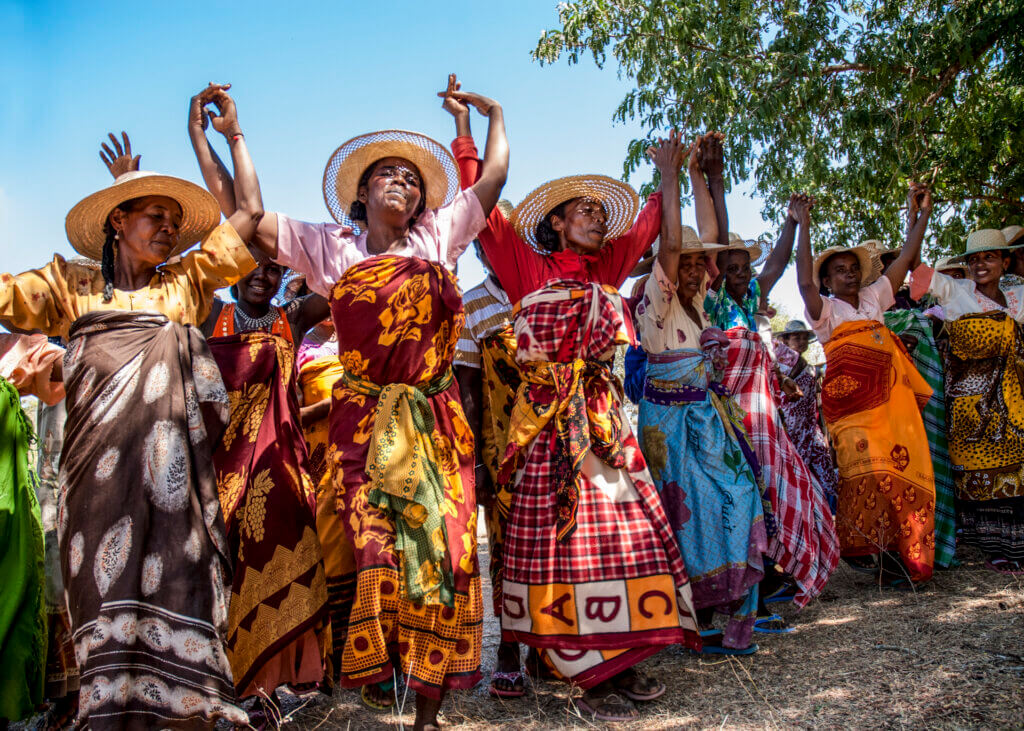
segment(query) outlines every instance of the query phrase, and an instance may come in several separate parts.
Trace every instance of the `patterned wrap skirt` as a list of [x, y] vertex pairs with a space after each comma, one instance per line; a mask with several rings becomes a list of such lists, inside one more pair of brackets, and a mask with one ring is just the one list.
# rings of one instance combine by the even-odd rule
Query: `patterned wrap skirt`
[[163, 314], [100, 310], [80, 317], [72, 326], [64, 367], [67, 419], [61, 462], [58, 525], [62, 569], [81, 680], [79, 719], [91, 729], [212, 725], [218, 718], [245, 725], [247, 715], [235, 705], [235, 691], [225, 645], [228, 615], [226, 591], [231, 563], [212, 462], [213, 448], [228, 419], [228, 399], [219, 370], [199, 330], [170, 322]]
[[739, 441], [746, 438], [739, 415], [728, 400], [709, 390], [707, 367], [702, 350], [681, 349], [648, 355], [644, 397], [640, 404], [639, 425], [641, 444], [670, 523], [680, 547], [693, 592], [694, 606], [698, 609], [712, 608], [730, 617], [722, 643], [727, 647], [744, 648], [750, 646], [757, 609], [758, 585], [764, 574], [763, 554], [767, 549], [767, 534], [763, 518], [761, 489]]
[[1020, 326], [1003, 312], [966, 315], [947, 324], [950, 339], [948, 400], [950, 428], [950, 452], [954, 468], [958, 518], [964, 542], [978, 546], [992, 556], [1024, 562], [1024, 393], [1024, 343]]
[[744, 414], [743, 423], [761, 469], [761, 476], [771, 507], [772, 519], [767, 555], [795, 580], [798, 591], [793, 603], [801, 608], [821, 592], [839, 562], [839, 546], [827, 497], [822, 486], [807, 467], [784, 428], [784, 423], [776, 403], [771, 355], [758, 333], [741, 327], [726, 330], [729, 341], [727, 352], [728, 362], [722, 382]]
[[[406, 568], [396, 547], [396, 516], [369, 502], [373, 484], [366, 469], [372, 441], [378, 442], [386, 435], [374, 433], [378, 399], [355, 390], [342, 381], [335, 386], [330, 414], [330, 445], [327, 457], [341, 521], [355, 553], [355, 596], [349, 615], [341, 656], [341, 683], [349, 687], [390, 680], [399, 669], [411, 690], [438, 699], [446, 689], [473, 687], [480, 679], [483, 609], [476, 549], [477, 512], [474, 485], [475, 444], [462, 408], [457, 383], [453, 382], [443, 391], [427, 397], [433, 428], [430, 436], [434, 457], [430, 466], [440, 472], [444, 493], [440, 509], [454, 590], [453, 604], [411, 601], [405, 594]], [[451, 369], [456, 343], [464, 321], [461, 294], [454, 276], [438, 264], [417, 258], [386, 255], [369, 258], [349, 268], [332, 290], [330, 301], [338, 335], [340, 361], [347, 375], [379, 385], [400, 384], [414, 387], [431, 382]], [[401, 668], [393, 668], [392, 657], [398, 657]]]
[[[316, 529], [323, 555], [327, 593], [327, 604], [331, 627], [330, 675], [336, 679], [341, 665], [341, 654], [348, 623], [349, 613], [355, 592], [356, 565], [352, 545], [346, 535], [337, 507], [334, 487], [329, 474], [327, 456], [329, 445], [329, 416], [303, 426], [310, 460], [310, 475], [316, 491]], [[310, 406], [330, 397], [343, 372], [337, 354], [317, 358], [300, 366], [299, 380], [302, 389], [304, 405]]]
[[309, 475], [305, 441], [300, 428], [295, 386], [293, 345], [281, 337], [263, 332], [247, 332], [208, 339], [209, 347], [222, 373], [230, 405], [230, 419], [214, 454], [218, 493], [234, 561], [234, 572], [228, 612], [228, 655], [238, 695], [272, 694], [279, 685], [317, 682], [322, 679], [327, 623], [324, 567], [315, 522], [315, 495]]
[[524, 380], [512, 412], [508, 443], [497, 478], [513, 490], [507, 526], [501, 620], [504, 639], [540, 649], [544, 661], [557, 675], [588, 689], [672, 644], [700, 648], [690, 586], [675, 537], [622, 404], [621, 387], [611, 373], [610, 360], [616, 346], [629, 341], [629, 322], [619, 293], [600, 286], [556, 279], [523, 299], [515, 319], [517, 354]]
[[840, 324], [825, 345], [827, 368], [822, 388], [822, 407], [835, 447], [840, 480], [836, 521], [843, 556], [877, 555], [883, 551], [897, 551], [913, 582], [927, 581], [932, 575], [935, 544], [935, 491], [931, 457], [921, 411], [933, 394], [930, 387], [914, 366], [901, 342], [884, 325], [876, 321], [863, 320]]

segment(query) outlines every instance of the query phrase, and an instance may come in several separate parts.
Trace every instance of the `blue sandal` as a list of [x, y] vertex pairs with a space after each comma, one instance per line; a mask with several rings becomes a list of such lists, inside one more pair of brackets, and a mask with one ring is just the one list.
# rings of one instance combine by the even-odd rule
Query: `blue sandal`
[[[785, 619], [776, 613], [766, 617], [760, 617], [755, 620], [754, 627], [755, 632], [767, 634], [787, 634], [793, 632], [795, 628], [786, 624]], [[782, 627], [772, 627], [771, 623], [780, 623]]]
[[702, 650], [702, 654], [738, 656], [748, 656], [756, 653], [760, 649], [756, 643], [753, 643], [746, 648], [730, 648], [722, 646], [705, 646]]

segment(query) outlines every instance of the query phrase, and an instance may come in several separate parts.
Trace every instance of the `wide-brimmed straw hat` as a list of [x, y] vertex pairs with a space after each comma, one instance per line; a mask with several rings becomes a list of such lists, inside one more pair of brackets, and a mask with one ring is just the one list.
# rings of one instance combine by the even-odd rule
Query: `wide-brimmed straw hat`
[[968, 268], [965, 263], [952, 261], [953, 257], [944, 257], [937, 261], [934, 266], [934, 270], [941, 273], [942, 272], [954, 269], [962, 271], [966, 275], [968, 272]]
[[526, 196], [513, 211], [509, 219], [520, 237], [535, 248], [540, 248], [536, 238], [536, 226], [555, 208], [561, 204], [577, 198], [591, 198], [601, 202], [608, 216], [606, 239], [616, 238], [627, 231], [633, 223], [639, 207], [639, 198], [635, 190], [627, 184], [613, 178], [601, 175], [576, 175], [556, 179], [540, 185]]
[[[701, 242], [697, 230], [685, 225], [681, 227], [682, 233], [682, 247], [680, 255], [691, 254], [695, 252], [703, 252], [707, 253], [721, 251], [724, 247], [718, 244]], [[629, 277], [643, 276], [651, 273], [660, 248], [660, 236], [654, 243], [649, 251], [634, 268]]]
[[965, 252], [960, 255], [950, 257], [949, 261], [953, 263], [966, 263], [968, 257], [973, 254], [988, 251], [1002, 251], [1009, 254], [1011, 250], [1003, 233], [998, 229], [980, 229], [971, 233], [967, 238]]
[[814, 340], [816, 336], [812, 330], [807, 325], [804, 321], [797, 319], [791, 319], [784, 327], [781, 331], [776, 331], [773, 335], [780, 336], [785, 336], [808, 333], [810, 340]]
[[751, 267], [755, 267], [761, 264], [766, 252], [764, 248], [757, 240], [748, 240], [744, 239], [735, 232], [728, 232], [729, 244], [723, 247], [719, 246], [719, 252], [728, 251], [746, 251], [749, 255]]
[[850, 247], [830, 247], [822, 251], [814, 260], [812, 270], [813, 281], [817, 287], [821, 287], [820, 269], [830, 257], [837, 254], [848, 253], [856, 256], [860, 264], [862, 275], [861, 286], [865, 286], [874, 282], [881, 275], [881, 261], [877, 256], [873, 256], [873, 248], [862, 245]]
[[451, 201], [458, 191], [460, 178], [457, 165], [451, 153], [440, 143], [420, 133], [401, 130], [383, 130], [357, 136], [340, 145], [329, 158], [323, 177], [323, 192], [326, 205], [335, 221], [344, 225], [354, 225], [349, 216], [351, 205], [357, 198], [359, 182], [364, 172], [378, 160], [395, 157], [407, 160], [417, 167], [426, 191], [425, 206], [431, 209], [440, 207]]
[[186, 180], [149, 171], [130, 171], [121, 175], [109, 186], [88, 196], [75, 205], [67, 215], [65, 225], [67, 237], [73, 248], [85, 257], [100, 261], [106, 237], [105, 228], [109, 215], [119, 205], [130, 200], [147, 196], [167, 196], [177, 201], [183, 211], [178, 233], [178, 245], [169, 253], [168, 258], [185, 250], [206, 236], [220, 221], [220, 208], [215, 198], [205, 189]]
[[1007, 244], [1015, 247], [1024, 246], [1024, 241], [1021, 240], [1024, 235], [1024, 227], [1017, 225], [1011, 225], [1000, 230], [1006, 240]]

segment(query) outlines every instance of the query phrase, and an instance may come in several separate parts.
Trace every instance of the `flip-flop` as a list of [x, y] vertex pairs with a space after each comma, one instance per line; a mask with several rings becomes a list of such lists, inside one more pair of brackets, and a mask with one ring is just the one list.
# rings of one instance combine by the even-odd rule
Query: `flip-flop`
[[1024, 575], [1024, 569], [1020, 562], [1001, 558], [985, 560], [985, 568], [998, 573], [1008, 575]]
[[704, 654], [739, 656], [748, 656], [755, 653], [760, 649], [756, 643], [744, 648], [730, 648], [722, 646], [705, 646], [700, 653]]
[[768, 604], [788, 602], [792, 601], [795, 597], [797, 593], [796, 587], [789, 584], [785, 584], [771, 594], [764, 598], [764, 604]]
[[[876, 576], [879, 570], [879, 564], [875, 556], [856, 556], [854, 557], [845, 557], [841, 560], [851, 569], [859, 573]], [[870, 559], [875, 559], [870, 563], [866, 563]]]
[[[489, 693], [492, 697], [503, 698], [520, 698], [526, 694], [524, 673], [520, 670], [519, 671], [507, 672], [496, 670], [492, 672]], [[512, 683], [512, 688], [508, 690], [498, 688], [495, 684], [495, 680], [504, 680]]]
[[[787, 634], [795, 631], [795, 627], [789, 626], [781, 616], [776, 613], [766, 617], [759, 617], [755, 619], [754, 630], [756, 632], [767, 634]], [[774, 628], [769, 625], [772, 623], [782, 623], [782, 627]]]
[[[666, 686], [658, 680], [654, 689], [646, 693], [637, 692], [627, 687], [615, 684], [616, 690], [621, 692], [633, 701], [645, 702], [654, 700], [662, 696], [666, 691]], [[648, 676], [646, 676], [634, 670], [634, 680], [653, 680]]]
[[722, 630], [717, 628], [712, 628], [710, 629], [702, 630], [698, 631], [701, 638], [712, 637], [717, 636], [722, 634]]
[[625, 706], [627, 705], [632, 706], [632, 702], [628, 699], [620, 696], [615, 691], [605, 695], [596, 708], [591, 706], [583, 697], [575, 699], [574, 702], [581, 715], [588, 713], [593, 720], [609, 723], [615, 723], [634, 721], [639, 715], [634, 706], [632, 714], [622, 714], [602, 713], [598, 710], [610, 703]]

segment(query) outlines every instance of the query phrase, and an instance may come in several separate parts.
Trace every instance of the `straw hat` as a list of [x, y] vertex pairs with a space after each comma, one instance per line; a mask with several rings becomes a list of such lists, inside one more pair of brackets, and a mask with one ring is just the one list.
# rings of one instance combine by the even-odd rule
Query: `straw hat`
[[182, 207], [182, 217], [178, 234], [178, 244], [170, 253], [168, 258], [186, 250], [212, 230], [220, 222], [220, 208], [215, 198], [206, 190], [186, 180], [149, 171], [130, 171], [119, 176], [110, 186], [88, 196], [75, 205], [67, 215], [65, 224], [67, 237], [74, 249], [84, 256], [100, 261], [106, 237], [104, 231], [109, 215], [118, 205], [136, 198], [155, 195], [171, 197]]
[[1007, 245], [1020, 246], [1024, 246], [1024, 241], [1020, 241], [1024, 235], [1024, 227], [1017, 225], [1011, 225], [1002, 229], [1001, 232], [1006, 240]]
[[797, 319], [793, 319], [788, 322], [781, 331], [773, 333], [778, 336], [785, 336], [808, 333], [810, 341], [816, 339], [814, 332], [809, 328], [804, 321]]
[[881, 273], [881, 262], [877, 256], [872, 256], [873, 251], [869, 246], [859, 245], [852, 247], [830, 247], [824, 250], [814, 259], [812, 273], [814, 283], [817, 287], [821, 287], [820, 271], [823, 264], [833, 255], [843, 253], [848, 253], [856, 256], [860, 264], [862, 275], [861, 286], [865, 286], [877, 280]]
[[988, 251], [1003, 251], [1009, 254], [1010, 248], [1007, 243], [1007, 239], [999, 229], [978, 229], [967, 236], [965, 253], [952, 257], [948, 260], [953, 263], [966, 263], [968, 257], [973, 254]]
[[344, 225], [353, 225], [349, 212], [351, 205], [357, 198], [359, 182], [364, 172], [378, 160], [390, 157], [403, 158], [414, 164], [418, 170], [426, 190], [425, 206], [431, 209], [440, 207], [451, 201], [458, 191], [460, 181], [457, 164], [449, 151], [437, 141], [419, 133], [400, 130], [383, 130], [354, 137], [338, 147], [328, 160], [323, 177], [323, 192], [326, 205], [335, 221]]
[[639, 197], [631, 186], [613, 178], [601, 175], [577, 175], [560, 178], [543, 184], [532, 191], [513, 211], [509, 219], [520, 237], [535, 248], [540, 248], [536, 238], [536, 227], [552, 210], [564, 202], [578, 198], [594, 198], [602, 203], [608, 215], [606, 239], [613, 239], [626, 232], [633, 223], [639, 208]]
[[[682, 230], [682, 247], [680, 255], [690, 254], [698, 251], [708, 252], [721, 250], [725, 248], [718, 244], [702, 242], [696, 230], [689, 226], [683, 225]], [[652, 272], [654, 263], [657, 258], [660, 247], [660, 236], [654, 243], [648, 253], [635, 267], [630, 274], [630, 277], [636, 277], [643, 276]]]
[[724, 247], [719, 247], [721, 251], [746, 251], [750, 259], [750, 265], [753, 267], [760, 264], [765, 251], [759, 242], [752, 240], [745, 240], [737, 234], [733, 232], [728, 232], [729, 244]]
[[968, 273], [968, 267], [964, 263], [950, 261], [955, 257], [945, 257], [937, 261], [933, 269], [939, 273], [951, 270], [961, 270], [966, 276]]

